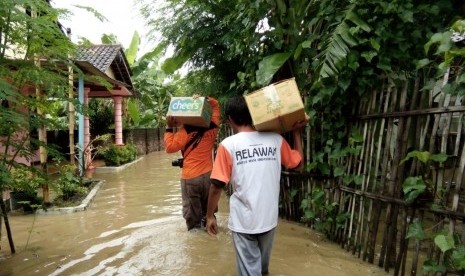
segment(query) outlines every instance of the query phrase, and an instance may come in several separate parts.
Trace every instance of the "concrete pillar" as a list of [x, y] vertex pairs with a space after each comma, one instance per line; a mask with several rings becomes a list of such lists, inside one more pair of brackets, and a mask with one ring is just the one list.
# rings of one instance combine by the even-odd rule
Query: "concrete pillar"
[[115, 125], [115, 145], [124, 145], [123, 141], [123, 137], [122, 116], [122, 105], [123, 97], [121, 96], [115, 96], [113, 97], [114, 103], [114, 111], [115, 117], [114, 121]]

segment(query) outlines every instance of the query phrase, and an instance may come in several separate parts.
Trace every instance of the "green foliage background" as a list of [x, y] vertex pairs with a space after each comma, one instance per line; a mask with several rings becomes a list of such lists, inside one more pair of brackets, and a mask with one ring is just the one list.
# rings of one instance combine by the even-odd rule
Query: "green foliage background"
[[[139, 0], [139, 4], [152, 32], [161, 35], [156, 37], [157, 49], [174, 48], [174, 55], [163, 62], [162, 68], [168, 75], [187, 65], [189, 71], [188, 76], [179, 82], [177, 93], [203, 92], [221, 99], [249, 92], [272, 82], [295, 76], [302, 94], [307, 100], [306, 109], [311, 118], [315, 145], [315, 158], [329, 146], [332, 151], [349, 146], [351, 134], [346, 132], [350, 114], [375, 91], [383, 91], [382, 80], [387, 79], [395, 88], [407, 79], [420, 79], [422, 87], [435, 80], [443, 73], [438, 65], [442, 62], [442, 57], [431, 55], [425, 64], [426, 55], [424, 47], [433, 35], [448, 30], [454, 21], [463, 15], [461, 1], [429, 1], [335, 0], [310, 1], [306, 0], [202, 1], [151, 1]], [[320, 161], [328, 161], [328, 155]]]

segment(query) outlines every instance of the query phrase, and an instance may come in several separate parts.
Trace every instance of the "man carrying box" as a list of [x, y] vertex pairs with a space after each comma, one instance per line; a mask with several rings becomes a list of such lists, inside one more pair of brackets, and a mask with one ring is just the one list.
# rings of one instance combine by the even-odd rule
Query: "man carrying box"
[[[218, 101], [211, 97], [205, 97], [212, 110], [209, 127], [203, 127], [187, 125], [181, 125], [175, 116], [167, 115], [167, 128], [164, 137], [165, 151], [168, 153], [174, 153], [181, 151], [184, 158], [173, 162], [173, 165], [182, 167], [181, 174], [182, 210], [188, 231], [205, 225], [205, 218], [207, 210], [208, 197], [210, 181], [210, 176], [213, 164], [212, 151], [218, 135], [220, 120], [220, 107]], [[173, 128], [176, 126], [181, 126], [175, 134]], [[200, 96], [196, 94], [191, 98], [196, 99]]]
[[280, 134], [272, 132], [257, 132], [253, 126], [252, 119], [244, 97], [240, 96], [229, 100], [226, 105], [225, 114], [235, 134], [224, 139], [219, 145], [211, 176], [211, 183], [207, 216], [207, 232], [214, 237], [218, 233], [218, 227], [214, 213], [217, 208], [223, 187], [231, 184], [233, 192], [229, 201], [230, 210], [228, 227], [231, 231], [236, 255], [236, 263], [237, 275], [248, 275], [259, 276], [268, 274], [269, 264], [274, 235], [278, 220], [278, 212], [280, 185], [281, 165], [299, 171], [303, 170], [303, 151], [301, 139], [301, 130], [307, 123], [307, 118], [298, 121], [293, 124], [293, 149]]

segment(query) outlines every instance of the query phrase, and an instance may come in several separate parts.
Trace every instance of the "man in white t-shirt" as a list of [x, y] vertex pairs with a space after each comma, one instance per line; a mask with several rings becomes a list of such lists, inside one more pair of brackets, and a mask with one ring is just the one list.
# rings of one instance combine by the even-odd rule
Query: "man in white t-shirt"
[[236, 254], [236, 266], [238, 275], [263, 275], [268, 274], [269, 263], [275, 230], [278, 220], [278, 214], [281, 168], [281, 164], [289, 169], [302, 170], [303, 152], [301, 138], [301, 129], [307, 124], [307, 120], [296, 123], [293, 133], [293, 139], [294, 149], [292, 149], [285, 139], [279, 134], [270, 132], [257, 132], [252, 125], [252, 120], [244, 98], [239, 96], [229, 100], [225, 108], [225, 114], [235, 134], [223, 140], [218, 148], [212, 171], [207, 212], [207, 232], [214, 237], [218, 231], [215, 213], [224, 185], [232, 185], [233, 193], [230, 198], [230, 211], [228, 228], [231, 230]]

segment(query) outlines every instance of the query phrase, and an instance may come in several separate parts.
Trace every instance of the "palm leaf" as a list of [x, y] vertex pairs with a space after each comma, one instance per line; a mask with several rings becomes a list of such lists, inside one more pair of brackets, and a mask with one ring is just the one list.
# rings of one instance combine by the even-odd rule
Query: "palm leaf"
[[136, 76], [137, 76], [148, 69], [150, 64], [158, 59], [162, 52], [166, 50], [167, 44], [166, 42], [161, 42], [156, 48], [151, 51], [146, 53], [141, 57], [134, 62], [131, 66], [131, 69], [135, 77]]
[[272, 79], [275, 73], [282, 67], [292, 54], [290, 51], [285, 53], [279, 53], [267, 56], [262, 59], [259, 63], [259, 68], [256, 72], [256, 76], [257, 84], [261, 86], [267, 85]]
[[161, 68], [166, 74], [170, 75], [174, 73], [175, 71], [179, 69], [187, 62], [192, 58], [197, 50], [195, 47], [191, 49], [187, 48], [183, 48], [174, 53], [175, 54], [171, 57], [166, 59], [162, 65]]
[[346, 10], [342, 21], [336, 27], [328, 39], [325, 49], [317, 57], [321, 62], [319, 68], [319, 79], [334, 77], [338, 74], [342, 65], [346, 60], [351, 48], [358, 45], [360, 43], [356, 36], [352, 32], [349, 22], [357, 26], [361, 30], [365, 32], [370, 32], [371, 30], [370, 26], [363, 21], [354, 11], [355, 3]]
[[134, 64], [139, 49], [140, 41], [140, 37], [137, 31], [136, 30], [133, 34], [131, 42], [128, 49], [125, 50], [125, 54], [128, 61], [130, 65]]
[[177, 55], [166, 59], [162, 65], [161, 67], [164, 72], [169, 75], [174, 73], [177, 70], [181, 68], [184, 64], [186, 62], [189, 60], [189, 56]]
[[141, 120], [141, 115], [139, 110], [139, 106], [137, 102], [131, 99], [128, 102], [127, 106], [127, 110], [130, 117], [133, 123], [134, 128], [135, 127], [139, 126], [139, 124]]

